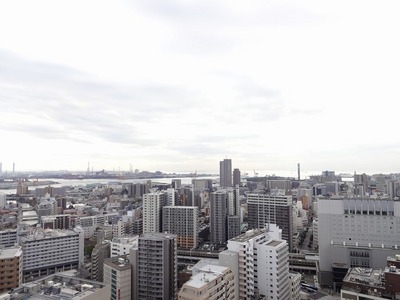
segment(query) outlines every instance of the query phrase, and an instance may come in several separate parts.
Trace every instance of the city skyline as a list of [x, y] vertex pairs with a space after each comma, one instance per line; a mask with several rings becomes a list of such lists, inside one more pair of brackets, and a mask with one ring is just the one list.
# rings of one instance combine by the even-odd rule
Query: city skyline
[[395, 140], [397, 112], [394, 108], [400, 94], [397, 88], [400, 46], [395, 39], [400, 23], [397, 14], [400, 4], [395, 1], [337, 1], [333, 2], [317, 1], [298, 3], [280, 1], [233, 3], [229, 1], [203, 1], [199, 3], [156, 1], [106, 1], [17, 1], [5, 1], [0, 4], [0, 120], [2, 170], [10, 172], [15, 161], [16, 170], [85, 170], [89, 162], [95, 170], [130, 169], [171, 172], [218, 171], [218, 162], [226, 158], [232, 159], [232, 169], [249, 170], [293, 171], [293, 177], [297, 174], [297, 163], [301, 163], [302, 171], [329, 170], [363, 173], [394, 173], [400, 171], [400, 162], [395, 161], [400, 151], [400, 143]]

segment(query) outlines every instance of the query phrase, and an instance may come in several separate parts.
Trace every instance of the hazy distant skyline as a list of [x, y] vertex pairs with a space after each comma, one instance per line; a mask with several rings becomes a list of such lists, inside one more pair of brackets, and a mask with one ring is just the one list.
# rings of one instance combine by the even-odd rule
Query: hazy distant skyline
[[352, 172], [400, 172], [400, 143], [397, 138], [397, 125], [400, 73], [400, 44], [397, 37], [400, 26], [398, 1], [179, 1], [41, 1], [10, 1], [0, 2], [0, 159], [4, 170], [10, 171], [14, 161], [18, 170], [85, 170], [89, 161], [95, 170], [114, 169], [128, 170], [131, 163], [134, 169], [167, 172], [218, 171], [219, 161], [227, 157], [232, 159], [232, 167], [244, 170], [293, 170], [295, 177], [297, 164], [301, 162], [302, 170], [332, 170]]

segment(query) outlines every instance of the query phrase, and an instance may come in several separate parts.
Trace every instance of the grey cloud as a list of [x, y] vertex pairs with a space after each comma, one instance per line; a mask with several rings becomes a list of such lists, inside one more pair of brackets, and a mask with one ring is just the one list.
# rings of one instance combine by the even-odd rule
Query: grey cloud
[[238, 95], [237, 97], [240, 101], [239, 108], [243, 119], [263, 121], [278, 120], [284, 113], [284, 103], [280, 96], [280, 92], [276, 90], [268, 88], [257, 83], [250, 79], [246, 79], [239, 82], [234, 86]]
[[[196, 99], [196, 94], [181, 87], [165, 86], [158, 84], [152, 84], [133, 86], [122, 86], [106, 84], [95, 80], [89, 75], [66, 67], [36, 62], [27, 61], [0, 51], [0, 101], [6, 112], [21, 115], [20, 119], [14, 120], [10, 126], [0, 125], [4, 129], [17, 131], [30, 132], [35, 135], [45, 138], [51, 135], [73, 140], [80, 133], [103, 139], [110, 142], [126, 144], [149, 145], [155, 143], [146, 137], [144, 127], [149, 122], [154, 122], [164, 118], [172, 118], [177, 114], [177, 110], [184, 112], [188, 99]], [[51, 128], [42, 128], [42, 130], [34, 130], [31, 124], [26, 123], [24, 116], [37, 119], [36, 123], [40, 124], [42, 120], [47, 124], [53, 124]]]

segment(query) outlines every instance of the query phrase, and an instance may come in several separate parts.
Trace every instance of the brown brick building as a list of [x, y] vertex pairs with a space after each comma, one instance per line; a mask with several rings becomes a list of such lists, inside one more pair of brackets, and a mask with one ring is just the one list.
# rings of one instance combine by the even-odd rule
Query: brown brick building
[[14, 247], [12, 248], [0, 249], [0, 294], [15, 288], [22, 284], [22, 251], [21, 247]]

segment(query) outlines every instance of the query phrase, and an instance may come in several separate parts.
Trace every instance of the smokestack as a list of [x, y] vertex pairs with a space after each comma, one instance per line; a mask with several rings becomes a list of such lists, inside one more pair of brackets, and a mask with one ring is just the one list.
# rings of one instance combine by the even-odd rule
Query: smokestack
[[0, 174], [2, 174], [2, 162], [0, 162]]
[[300, 182], [300, 163], [297, 164], [298, 172], [298, 179]]
[[15, 174], [15, 162], [13, 162], [13, 174]]

